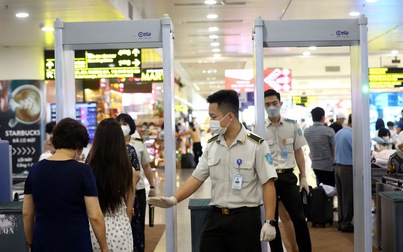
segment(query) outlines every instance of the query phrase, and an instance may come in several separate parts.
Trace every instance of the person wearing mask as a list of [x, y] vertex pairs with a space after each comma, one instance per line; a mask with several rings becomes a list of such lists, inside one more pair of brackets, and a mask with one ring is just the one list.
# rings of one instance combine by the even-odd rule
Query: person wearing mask
[[136, 187], [136, 196], [134, 206], [134, 215], [131, 223], [133, 235], [134, 243], [134, 251], [139, 252], [143, 252], [145, 249], [145, 226], [146, 204], [146, 198], [145, 179], [147, 178], [150, 184], [149, 196], [152, 197], [156, 195], [154, 180], [150, 165], [151, 161], [149, 154], [145, 145], [144, 141], [136, 130], [136, 126], [135, 122], [130, 115], [122, 113], [117, 116], [116, 118], [122, 127], [129, 126], [131, 131], [130, 130], [129, 135], [132, 130], [135, 132], [131, 135], [129, 144], [134, 147], [136, 153], [139, 161], [140, 169], [140, 179]]
[[23, 209], [23, 223], [28, 249], [32, 251], [72, 251], [89, 252], [93, 251], [91, 244], [90, 223], [96, 238], [94, 242], [100, 247], [100, 251], [108, 251], [103, 213], [99, 204], [97, 187], [95, 178], [90, 166], [79, 162], [75, 160], [87, 145], [89, 141], [89, 136], [85, 127], [79, 122], [70, 118], [64, 118], [57, 124], [53, 132], [52, 143], [56, 150], [54, 155], [33, 165], [25, 182]]
[[312, 168], [314, 171], [316, 176], [317, 186], [321, 183], [335, 187], [335, 177], [333, 168], [334, 162], [334, 138], [335, 132], [330, 128], [324, 125], [323, 123], [325, 120], [325, 110], [319, 107], [315, 107], [311, 112], [313, 123], [313, 125], [305, 130], [304, 135], [309, 147], [310, 151], [310, 156], [312, 163]]
[[[140, 164], [136, 149], [130, 144], [131, 136], [135, 133], [136, 127], [134, 121], [129, 115], [126, 114], [121, 116], [117, 119], [121, 126], [123, 133], [126, 145], [127, 151], [129, 155], [132, 165], [136, 172], [141, 178], [140, 171]], [[138, 200], [133, 203], [134, 217], [131, 221], [131, 225], [132, 231], [133, 236], [134, 248], [144, 249], [145, 246], [144, 241], [144, 234], [139, 227], [141, 222], [140, 209], [140, 205]], [[137, 183], [135, 187], [137, 189]], [[137, 190], [136, 193], [137, 195]]]
[[343, 128], [343, 124], [345, 120], [346, 116], [345, 117], [344, 113], [340, 112], [338, 113], [337, 113], [336, 117], [336, 121], [329, 126], [330, 127], [334, 130], [335, 134], [336, 133], [341, 129]]
[[[264, 92], [264, 96], [265, 108], [268, 115], [265, 131], [265, 139], [269, 146], [272, 155], [273, 163], [278, 175], [278, 179], [275, 183], [277, 198], [281, 201], [288, 213], [292, 221], [298, 246], [300, 252], [312, 251], [309, 232], [304, 213], [303, 206], [299, 191], [303, 188], [309, 193], [309, 188], [306, 177], [305, 168], [305, 162], [304, 153], [302, 149], [306, 142], [301, 129], [296, 121], [285, 118], [280, 115], [280, 110], [282, 105], [280, 93], [274, 90], [270, 89]], [[278, 234], [274, 240], [270, 242], [271, 251], [283, 251], [281, 239], [281, 236], [277, 230]], [[300, 175], [300, 190], [296, 185], [298, 180], [293, 171], [296, 165], [298, 166]]]
[[[233, 90], [220, 90], [210, 95], [206, 100], [209, 104], [210, 128], [215, 135], [208, 142], [206, 149], [193, 173], [172, 197], [150, 197], [147, 203], [160, 207], [168, 208], [173, 206], [190, 196], [200, 187], [207, 178], [211, 177], [211, 198], [210, 209], [205, 219], [200, 241], [200, 252], [261, 251], [261, 241], [271, 241], [276, 235], [275, 227], [277, 224], [274, 220], [276, 201], [274, 182], [277, 176], [273, 167], [273, 160], [267, 144], [264, 139], [246, 130], [239, 121], [239, 101], [238, 94]], [[264, 203], [266, 221], [262, 224], [260, 220], [260, 207]]]
[[352, 223], [354, 213], [353, 206], [353, 165], [352, 132], [352, 118], [351, 113], [348, 118], [348, 124], [341, 130], [335, 135], [335, 159], [336, 163], [335, 170], [335, 177], [338, 199], [338, 218], [339, 222], [338, 226], [338, 230], [344, 232], [354, 232], [354, 227]]
[[[96, 179], [97, 188], [99, 193], [99, 200], [100, 206], [104, 215], [106, 226], [106, 235], [107, 241], [110, 251], [133, 251], [133, 239], [130, 223], [133, 213], [132, 207], [134, 203], [135, 193], [135, 187], [139, 179], [139, 175], [132, 166], [126, 147], [124, 136], [122, 129], [118, 122], [112, 118], [106, 118], [97, 127], [94, 137], [93, 145], [89, 155], [89, 165], [91, 166]], [[92, 245], [94, 251], [100, 251], [100, 248], [95, 241], [95, 233], [91, 232]]]
[[54, 122], [50, 122], [46, 124], [45, 128], [45, 132], [46, 132], [48, 137], [44, 142], [44, 150], [40, 157], [38, 161], [40, 161], [49, 157], [54, 154], [55, 150], [52, 143], [52, 135], [53, 130], [56, 125], [56, 123]]
[[393, 141], [390, 137], [390, 133], [389, 130], [383, 127], [379, 128], [377, 136], [373, 138], [373, 140], [375, 143], [374, 147], [374, 151], [379, 152], [383, 151], [384, 150], [392, 150], [393, 145]]
[[193, 147], [193, 152], [196, 165], [197, 165], [201, 156], [203, 152], [202, 149], [200, 133], [200, 129], [197, 125], [196, 127], [193, 122], [190, 122], [189, 125], [190, 129], [187, 131], [181, 134], [183, 136], [190, 135]]

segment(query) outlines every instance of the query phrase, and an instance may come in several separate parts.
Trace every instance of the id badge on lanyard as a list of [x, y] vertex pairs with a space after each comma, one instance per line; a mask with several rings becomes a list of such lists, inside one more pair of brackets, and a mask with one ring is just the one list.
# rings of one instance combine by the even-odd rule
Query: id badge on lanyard
[[240, 175], [240, 165], [242, 164], [242, 160], [241, 159], [237, 159], [238, 169], [238, 171], [234, 174], [233, 179], [232, 185], [232, 189], [237, 190], [241, 190], [242, 188], [242, 182], [243, 178], [241, 173]]

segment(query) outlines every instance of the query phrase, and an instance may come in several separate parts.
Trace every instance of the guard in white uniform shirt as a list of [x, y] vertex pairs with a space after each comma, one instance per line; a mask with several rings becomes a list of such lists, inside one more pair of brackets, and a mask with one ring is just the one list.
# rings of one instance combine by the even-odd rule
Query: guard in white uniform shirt
[[[200, 244], [200, 252], [230, 252], [261, 251], [261, 241], [269, 241], [275, 238], [276, 234], [275, 228], [277, 224], [274, 219], [276, 203], [276, 197], [274, 183], [277, 176], [273, 166], [273, 160], [267, 144], [264, 139], [246, 130], [239, 121], [238, 116], [239, 101], [237, 92], [230, 90], [221, 90], [211, 95], [206, 99], [209, 103], [210, 127], [215, 136], [210, 139], [197, 167], [193, 173], [172, 197], [156, 197], [148, 199], [148, 203], [160, 207], [171, 207], [193, 194], [209, 176], [211, 180], [211, 208], [205, 219]], [[260, 207], [264, 203], [265, 215], [266, 222], [262, 225], [260, 218]]]
[[[264, 94], [265, 108], [268, 115], [268, 118], [265, 130], [265, 139], [269, 145], [271, 154], [273, 155], [273, 163], [278, 175], [278, 179], [275, 183], [276, 190], [278, 198], [282, 202], [290, 217], [293, 223], [298, 247], [300, 252], [311, 252], [311, 245], [309, 231], [303, 210], [303, 206], [299, 191], [304, 188], [309, 193], [309, 187], [306, 179], [304, 154], [302, 148], [306, 143], [301, 129], [296, 121], [281, 117], [280, 113], [280, 109], [282, 105], [280, 94], [274, 90], [267, 90]], [[270, 242], [271, 250], [276, 252], [283, 251], [281, 240], [281, 236], [277, 235], [275, 240]], [[298, 166], [301, 178], [300, 185], [300, 190], [298, 190], [297, 183], [297, 178], [293, 172], [293, 170], [296, 165]]]

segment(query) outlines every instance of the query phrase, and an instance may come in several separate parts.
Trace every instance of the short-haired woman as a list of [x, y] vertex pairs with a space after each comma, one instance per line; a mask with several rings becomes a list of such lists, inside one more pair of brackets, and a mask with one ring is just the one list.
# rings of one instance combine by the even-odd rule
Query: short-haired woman
[[70, 118], [65, 118], [60, 121], [53, 131], [52, 143], [56, 150], [55, 154], [48, 158], [34, 164], [31, 168], [25, 183], [23, 209], [23, 217], [24, 229], [27, 240], [27, 246], [33, 251], [92, 251], [88, 218], [95, 233], [97, 240], [102, 251], [108, 251], [103, 214], [99, 205], [97, 188], [95, 178], [89, 166], [74, 160], [81, 155], [83, 148], [87, 146], [89, 138], [86, 128], [79, 122]]

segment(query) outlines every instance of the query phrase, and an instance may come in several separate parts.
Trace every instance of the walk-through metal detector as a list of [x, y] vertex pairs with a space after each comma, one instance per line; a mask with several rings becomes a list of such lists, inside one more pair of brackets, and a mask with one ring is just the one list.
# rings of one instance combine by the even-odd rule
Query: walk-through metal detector
[[[170, 150], [175, 145], [174, 108], [174, 84], [173, 61], [173, 42], [174, 30], [170, 17], [165, 14], [161, 19], [149, 20], [137, 20], [90, 22], [64, 22], [58, 17], [54, 23], [55, 33], [55, 65], [56, 99], [57, 103], [56, 110], [56, 117], [57, 121], [67, 117], [76, 118], [75, 106], [76, 96], [74, 62], [74, 50], [103, 49], [136, 48], [162, 48], [163, 56], [163, 71], [164, 79], [163, 84], [164, 96], [164, 125], [165, 137], [164, 146], [165, 150]], [[176, 239], [177, 233], [176, 220], [177, 218], [176, 207], [166, 209], [166, 251], [172, 252], [177, 250]], [[174, 194], [176, 182], [175, 177], [176, 173], [175, 150], [170, 151], [165, 151], [165, 171], [166, 195], [170, 196]]]
[[265, 132], [264, 95], [263, 65], [264, 47], [303, 47], [314, 46], [321, 47], [350, 46], [351, 80], [352, 120], [353, 129], [354, 205], [354, 251], [372, 251], [371, 199], [370, 151], [369, 114], [368, 59], [367, 24], [367, 18], [363, 14], [357, 19], [327, 20], [295, 20], [265, 21], [259, 17], [255, 20], [253, 37], [254, 41], [254, 66], [255, 70], [256, 132], [264, 137]]

